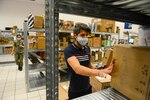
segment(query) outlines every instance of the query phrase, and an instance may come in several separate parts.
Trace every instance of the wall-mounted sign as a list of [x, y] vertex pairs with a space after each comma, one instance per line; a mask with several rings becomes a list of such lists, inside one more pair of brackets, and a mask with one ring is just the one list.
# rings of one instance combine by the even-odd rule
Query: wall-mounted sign
[[132, 24], [130, 23], [126, 23], [125, 21], [124, 28], [125, 29], [132, 29]]

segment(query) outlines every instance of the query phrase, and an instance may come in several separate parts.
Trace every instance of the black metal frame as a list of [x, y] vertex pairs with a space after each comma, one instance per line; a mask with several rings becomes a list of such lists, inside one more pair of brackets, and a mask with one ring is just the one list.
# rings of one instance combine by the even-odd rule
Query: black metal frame
[[[117, 8], [117, 6], [110, 5], [108, 4], [114, 1], [112, 0], [107, 0], [107, 2], [105, 2], [105, 0], [45, 0], [45, 23], [46, 43], [46, 92], [47, 100], [58, 100], [58, 66], [57, 61], [58, 63], [58, 30], [59, 26], [58, 22], [59, 18], [58, 16], [59, 12], [86, 16], [93, 17], [102, 18], [111, 19], [119, 21], [128, 22], [137, 24], [146, 25], [150, 26], [150, 16], [148, 16], [145, 14], [140, 13], [126, 9]], [[103, 1], [98, 3], [95, 1]], [[120, 0], [114, 0], [117, 1], [122, 1]]]

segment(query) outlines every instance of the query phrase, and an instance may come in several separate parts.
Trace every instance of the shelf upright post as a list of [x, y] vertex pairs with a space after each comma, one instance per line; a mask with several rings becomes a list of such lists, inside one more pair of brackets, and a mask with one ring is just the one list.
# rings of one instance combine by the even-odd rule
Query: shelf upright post
[[45, 49], [46, 53], [46, 100], [58, 100], [58, 14], [59, 14], [57, 9], [55, 8], [56, 0], [45, 0], [45, 29], [46, 45], [46, 51]]
[[25, 57], [24, 55], [25, 59], [25, 75], [26, 81], [25, 79], [27, 90], [28, 93], [29, 89], [29, 79], [28, 70], [29, 72], [28, 63], [28, 38], [27, 34], [28, 32], [27, 21], [25, 20], [23, 25], [24, 29], [24, 45], [25, 43], [24, 48], [24, 53]]

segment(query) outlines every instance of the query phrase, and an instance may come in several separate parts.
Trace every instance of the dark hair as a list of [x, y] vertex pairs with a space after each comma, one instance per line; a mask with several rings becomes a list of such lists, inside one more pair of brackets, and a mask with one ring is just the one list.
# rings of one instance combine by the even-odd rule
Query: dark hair
[[74, 34], [79, 34], [81, 30], [85, 30], [86, 31], [90, 34], [91, 33], [91, 29], [85, 24], [81, 23], [79, 23], [75, 25], [73, 31]]
[[16, 37], [23, 37], [19, 34], [17, 34]]

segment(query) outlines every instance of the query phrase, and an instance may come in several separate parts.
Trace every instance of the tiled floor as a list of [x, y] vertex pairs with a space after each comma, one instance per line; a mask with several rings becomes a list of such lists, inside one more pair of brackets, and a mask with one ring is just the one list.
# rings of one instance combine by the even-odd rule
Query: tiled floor
[[27, 93], [26, 91], [25, 78], [25, 73], [24, 69], [23, 71], [18, 71], [17, 66], [15, 63], [12, 63], [8, 64], [0, 64], [0, 100], [46, 100], [46, 93], [45, 89], [32, 92]]

